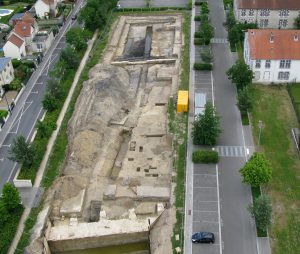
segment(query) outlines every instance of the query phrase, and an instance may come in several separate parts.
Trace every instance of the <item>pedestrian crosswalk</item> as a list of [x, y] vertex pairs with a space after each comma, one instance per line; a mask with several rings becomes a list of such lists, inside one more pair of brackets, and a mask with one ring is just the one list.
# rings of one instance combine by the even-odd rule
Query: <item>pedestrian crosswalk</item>
[[228, 43], [228, 42], [227, 38], [212, 38], [211, 41], [211, 43], [217, 43], [224, 44]]
[[249, 148], [241, 146], [219, 146], [215, 148], [215, 149], [221, 157], [243, 157], [247, 155], [249, 155]]

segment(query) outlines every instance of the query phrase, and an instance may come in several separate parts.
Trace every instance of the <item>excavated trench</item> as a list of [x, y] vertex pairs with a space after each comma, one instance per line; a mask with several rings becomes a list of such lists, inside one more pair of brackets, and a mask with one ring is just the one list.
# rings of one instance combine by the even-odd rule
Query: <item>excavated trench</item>
[[[171, 195], [172, 151], [172, 138], [167, 129], [167, 106], [169, 97], [177, 93], [182, 41], [181, 30], [181, 15], [169, 16], [121, 17], [104, 54], [102, 63], [95, 66], [89, 73], [89, 81], [85, 82], [77, 102], [75, 112], [69, 124], [69, 151], [62, 177], [56, 181], [53, 187], [54, 196], [51, 202], [49, 234], [45, 237], [53, 254], [94, 254], [98, 253], [117, 254], [145, 254], [150, 252], [149, 241], [149, 225], [155, 221], [167, 207]], [[160, 253], [168, 253], [165, 249], [170, 249], [170, 241], [174, 217], [172, 213], [172, 218], [164, 218], [162, 229], [151, 238], [151, 244]]]

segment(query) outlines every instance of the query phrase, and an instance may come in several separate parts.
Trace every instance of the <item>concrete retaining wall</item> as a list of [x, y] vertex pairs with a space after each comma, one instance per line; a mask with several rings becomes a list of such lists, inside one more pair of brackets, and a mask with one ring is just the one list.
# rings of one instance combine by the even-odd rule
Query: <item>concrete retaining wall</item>
[[70, 251], [92, 248], [106, 247], [108, 246], [128, 244], [133, 243], [144, 242], [149, 240], [149, 232], [143, 232], [124, 234], [119, 234], [102, 236], [85, 238], [79, 239], [74, 239], [54, 241], [48, 241], [51, 252], [55, 252]]
[[32, 187], [32, 183], [31, 180], [23, 180], [17, 179], [20, 171], [20, 169], [19, 169], [13, 180], [14, 186], [17, 188], [21, 188]]

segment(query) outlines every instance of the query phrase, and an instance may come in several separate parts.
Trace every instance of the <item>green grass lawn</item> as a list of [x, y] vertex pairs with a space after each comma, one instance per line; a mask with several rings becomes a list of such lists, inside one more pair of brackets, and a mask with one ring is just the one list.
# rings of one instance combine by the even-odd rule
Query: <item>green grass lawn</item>
[[261, 147], [256, 150], [262, 150], [271, 162], [273, 170], [273, 177], [269, 184], [263, 187], [263, 193], [270, 195], [272, 199], [273, 215], [273, 223], [269, 232], [270, 234], [273, 254], [298, 254], [300, 249], [300, 161], [291, 136], [291, 128], [299, 126], [286, 88], [282, 86], [266, 86], [254, 85], [253, 91], [254, 105], [252, 115], [252, 121], [255, 141], [257, 145], [258, 133], [258, 121], [262, 120], [264, 124], [261, 139]]

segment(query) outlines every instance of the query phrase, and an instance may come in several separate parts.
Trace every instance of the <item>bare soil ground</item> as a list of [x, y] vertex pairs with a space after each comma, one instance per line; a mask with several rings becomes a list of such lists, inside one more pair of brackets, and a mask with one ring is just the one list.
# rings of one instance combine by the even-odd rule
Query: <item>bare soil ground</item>
[[153, 253], [172, 253], [171, 241], [172, 229], [175, 218], [175, 212], [170, 203], [172, 192], [171, 177], [173, 169], [172, 162], [173, 158], [172, 143], [173, 137], [168, 133], [167, 122], [167, 108], [169, 97], [175, 95], [178, 87], [182, 41], [182, 16], [178, 14], [171, 15], [127, 16], [122, 16], [118, 19], [102, 60], [89, 72], [89, 80], [84, 85], [77, 102], [75, 112], [69, 124], [68, 132], [69, 140], [68, 153], [62, 175], [55, 182], [49, 192], [52, 196], [47, 198], [51, 202], [52, 209], [49, 217], [53, 225], [68, 225], [70, 218], [77, 218], [79, 222], [88, 222], [94, 219], [93, 212], [95, 202], [101, 204], [101, 211], [105, 211], [105, 218], [113, 220], [128, 218], [130, 214], [129, 210], [134, 208], [137, 218], [145, 218], [157, 214], [157, 204], [162, 203], [167, 207], [171, 207], [164, 212], [152, 231], [151, 244]]

